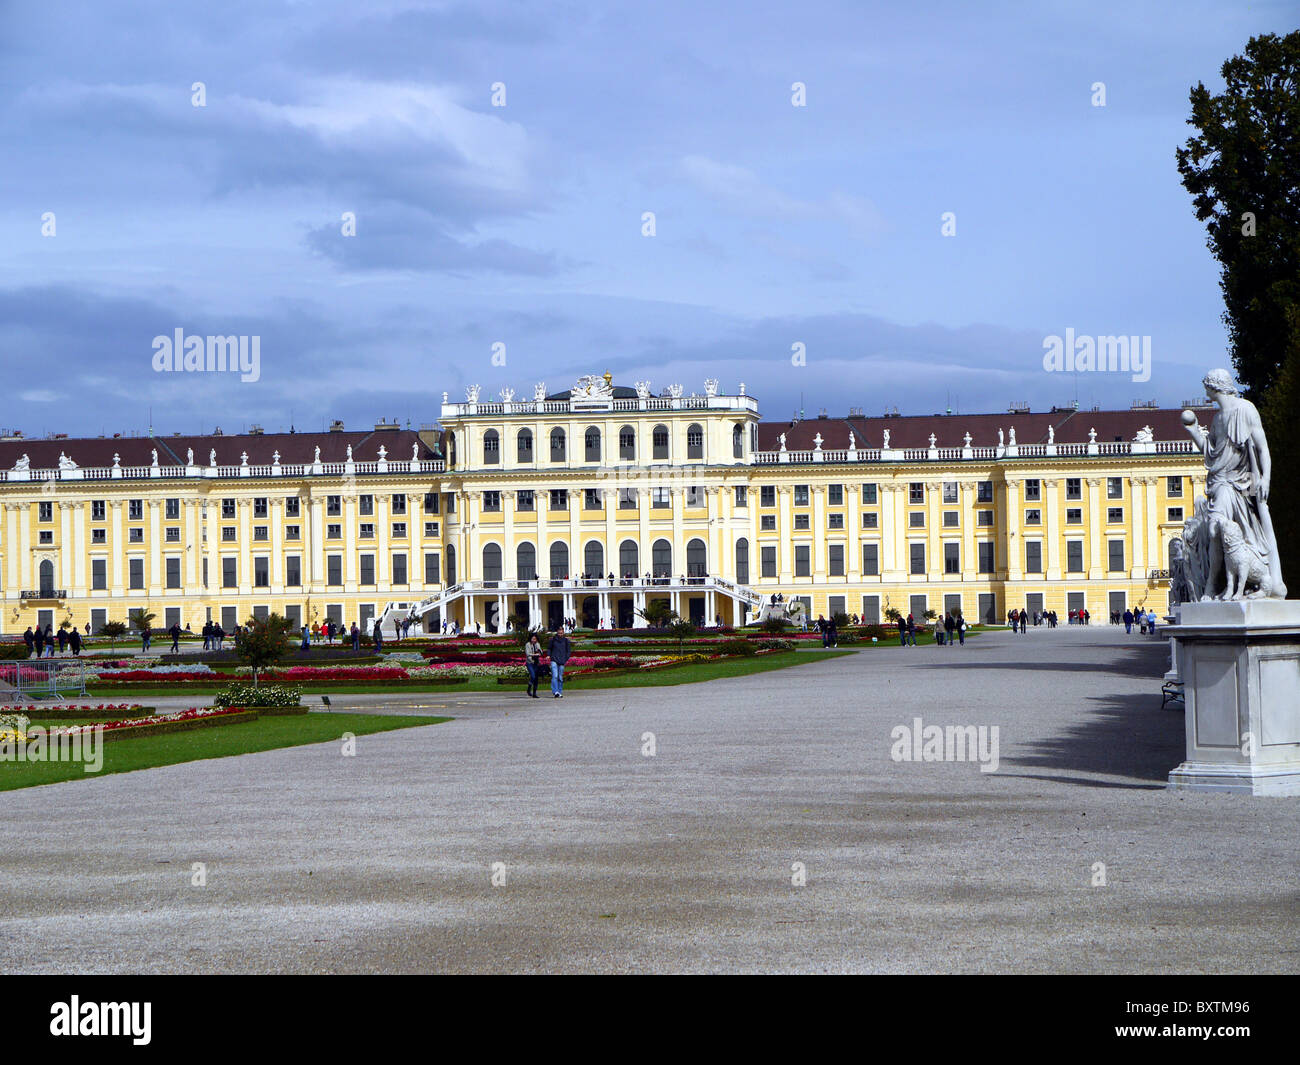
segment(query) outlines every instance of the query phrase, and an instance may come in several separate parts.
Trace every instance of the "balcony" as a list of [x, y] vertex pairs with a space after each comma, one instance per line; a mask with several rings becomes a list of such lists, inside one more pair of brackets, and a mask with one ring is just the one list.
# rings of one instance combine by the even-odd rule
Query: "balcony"
[[42, 587], [36, 590], [20, 590], [20, 601], [48, 601], [65, 600], [67, 596], [67, 590]]

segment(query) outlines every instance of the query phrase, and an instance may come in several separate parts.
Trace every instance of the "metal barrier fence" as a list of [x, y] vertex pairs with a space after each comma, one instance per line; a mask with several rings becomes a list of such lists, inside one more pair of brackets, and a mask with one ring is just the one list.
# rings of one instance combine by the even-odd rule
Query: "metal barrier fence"
[[62, 701], [68, 696], [86, 697], [86, 674], [85, 661], [75, 658], [71, 660], [20, 660], [0, 662], [0, 704], [42, 701]]

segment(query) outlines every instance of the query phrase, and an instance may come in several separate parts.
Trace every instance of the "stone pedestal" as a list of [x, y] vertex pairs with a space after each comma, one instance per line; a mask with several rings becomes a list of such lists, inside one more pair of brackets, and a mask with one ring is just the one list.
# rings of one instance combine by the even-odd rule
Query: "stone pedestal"
[[1186, 697], [1186, 760], [1169, 774], [1169, 788], [1270, 796], [1300, 796], [1300, 600], [1263, 600], [1181, 604], [1179, 623], [1165, 631], [1178, 642], [1178, 665]]

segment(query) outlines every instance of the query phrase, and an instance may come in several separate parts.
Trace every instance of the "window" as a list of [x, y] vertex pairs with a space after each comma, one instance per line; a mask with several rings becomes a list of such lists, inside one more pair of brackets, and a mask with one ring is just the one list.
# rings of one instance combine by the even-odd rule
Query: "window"
[[653, 509], [664, 509], [671, 508], [671, 500], [670, 489], [666, 488], [651, 488], [651, 505]]
[[620, 488], [618, 491], [618, 508], [621, 510], [634, 510], [638, 509], [638, 498], [636, 489]]
[[455, 513], [456, 509], [456, 497], [454, 493], [446, 493], [445, 511], [450, 515]]
[[106, 520], [106, 501], [102, 500], [97, 500], [91, 502], [91, 521], [101, 521]]
[[944, 572], [947, 574], [956, 574], [960, 573], [960, 545], [956, 542], [945, 542], [943, 545], [944, 557]]
[[341, 495], [328, 495], [326, 501], [326, 512], [327, 516], [341, 516]]
[[92, 590], [107, 590], [107, 559], [93, 559], [91, 563], [92, 581]]
[[879, 576], [879, 545], [872, 543], [862, 545], [862, 571], [864, 576]]
[[516, 510], [521, 511], [534, 511], [535, 507], [535, 498], [533, 490], [520, 490], [516, 492], [515, 499]]
[[1041, 525], [1041, 510], [1037, 509], [1030, 509], [1025, 511], [1025, 525]]
[[254, 587], [264, 588], [269, 586], [269, 557], [262, 556], [253, 558], [254, 568]]
[[223, 498], [221, 502], [221, 518], [232, 518], [236, 516], [236, 501], [232, 498]]
[[296, 496], [290, 496], [285, 498], [284, 505], [284, 512], [286, 517], [291, 517], [295, 518], [300, 516], [300, 499]]
[[736, 486], [735, 491], [734, 506], [738, 508], [748, 507], [747, 498], [747, 488], [744, 486]]
[[764, 515], [760, 517], [760, 529], [764, 531], [774, 531], [776, 528], [776, 517], [773, 515]]
[[958, 482], [943, 482], [942, 489], [942, 499], [943, 503], [959, 503]]
[[439, 494], [435, 492], [429, 492], [424, 494], [423, 509], [424, 514], [439, 514]]
[[738, 584], [745, 585], [749, 584], [749, 542], [745, 537], [737, 540], [735, 549], [736, 579]]
[[994, 500], [992, 481], [979, 481], [976, 485], [976, 502], [981, 503], [992, 503]]
[[343, 582], [343, 576], [342, 555], [335, 554], [327, 555], [327, 574], [326, 579], [327, 585], [334, 586], [342, 586]]
[[995, 562], [994, 543], [990, 541], [982, 541], [977, 544], [978, 555], [977, 560], [977, 568], [979, 573], [993, 573], [995, 569]]
[[1025, 569], [1027, 573], [1036, 574], [1042, 573], [1042, 543], [1037, 541], [1026, 541], [1025, 545], [1026, 555], [1026, 562]]
[[391, 537], [397, 539], [404, 539], [407, 535], [407, 524], [404, 522], [394, 522], [391, 526]]
[[878, 485], [874, 483], [865, 483], [861, 485], [862, 497], [862, 503], [865, 505], [875, 505], [878, 501]]
[[485, 465], [495, 465], [500, 463], [500, 437], [498, 431], [494, 429], [490, 429], [485, 432], [483, 439], [483, 460]]
[[1070, 540], [1066, 542], [1067, 552], [1067, 560], [1066, 571], [1072, 573], [1083, 573], [1083, 540]]
[[796, 545], [794, 549], [795, 573], [795, 577], [807, 577], [811, 575], [810, 562], [810, 545]]
[[1183, 480], [1181, 476], [1171, 476], [1167, 478], [1167, 495], [1170, 497], [1176, 497], [1181, 498], [1183, 494]]
[[909, 527], [914, 528], [923, 528], [925, 525], [925, 512], [921, 511], [914, 511], [909, 513]]
[[1122, 507], [1111, 507], [1107, 509], [1107, 524], [1122, 524], [1124, 520], [1124, 511]]
[[703, 459], [703, 452], [704, 435], [701, 425], [693, 424], [687, 429], [687, 459]]
[[285, 527], [285, 539], [288, 540], [296, 541], [300, 539], [300, 526], [296, 525], [289, 525]]
[[286, 572], [285, 585], [291, 587], [300, 587], [302, 582], [301, 579], [301, 556], [294, 555], [290, 555], [285, 558]]
[[828, 576], [845, 576], [845, 567], [844, 546], [839, 544], [828, 545]]
[[483, 512], [501, 512], [501, 494], [499, 490], [487, 490], [483, 492], [482, 501], [482, 508]]
[[531, 430], [521, 429], [517, 436], [517, 462], [522, 463], [532, 463], [534, 458], [533, 437]]
[[910, 553], [910, 573], [914, 575], [924, 575], [926, 572], [926, 547], [924, 543], [912, 543], [909, 545]]
[[374, 511], [374, 495], [366, 494], [358, 496], [358, 512], [360, 515], [367, 516], [373, 515]]
[[437, 537], [439, 534], [439, 522], [424, 522], [424, 537]]
[[238, 587], [237, 571], [238, 561], [235, 557], [228, 556], [222, 558], [222, 588], [234, 588]]
[[569, 573], [569, 556], [567, 543], [557, 542], [551, 545], [549, 555], [550, 579], [555, 580], [561, 580], [567, 578]]
[[1170, 522], [1182, 522], [1184, 519], [1184, 509], [1181, 507], [1169, 507], [1167, 513], [1167, 520]]
[[832, 484], [827, 487], [828, 501], [828, 505], [833, 506], [839, 506], [843, 505], [843, 484]]
[[553, 511], [562, 511], [568, 509], [568, 493], [567, 489], [551, 489], [549, 495], [549, 509]]
[[918, 482], [913, 482], [909, 484], [909, 503], [915, 505], [923, 504], [925, 501], [925, 487], [924, 483]]
[[776, 505], [775, 486], [760, 486], [760, 507], [773, 507]]
[[807, 514], [798, 514], [794, 516], [794, 528], [797, 530], [806, 530], [810, 528], [810, 516]]
[[39, 534], [39, 544], [53, 544], [53, 530], [42, 530]]
[[943, 526], [947, 528], [954, 528], [959, 526], [959, 511], [943, 511]]
[[564, 431], [558, 427], [553, 429], [550, 435], [550, 456], [551, 462], [564, 462], [566, 457], [566, 439]]
[[391, 495], [391, 510], [394, 515], [405, 515], [407, 512], [407, 496], [403, 493]]
[[253, 500], [253, 516], [256, 518], [266, 518], [268, 515], [268, 501], [266, 497], [258, 497]]
[[[143, 520], [143, 501], [139, 499], [128, 500], [128, 520]], [[230, 500], [231, 508], [231, 516], [233, 516], [233, 500]]]
[[744, 432], [742, 424], [736, 424], [733, 428], [732, 434], [733, 458], [744, 458]]
[[601, 435], [598, 428], [591, 427], [586, 430], [584, 441], [585, 461], [590, 462], [599, 462], [601, 458]]
[[92, 544], [102, 544], [106, 543], [106, 529], [92, 529]]
[[699, 486], [686, 486], [684, 506], [691, 508], [699, 508], [705, 506], [705, 500], [703, 488]]
[[1123, 498], [1123, 478], [1119, 477], [1107, 477], [1107, 497], [1111, 499], [1119, 499]]
[[1080, 478], [1066, 478], [1066, 496], [1067, 500], [1081, 500], [1082, 496]]
[[634, 577], [638, 576], [639, 566], [639, 546], [635, 540], [625, 540], [620, 544], [619, 553], [619, 572]]
[[1108, 544], [1108, 572], [1122, 572], [1125, 568], [1125, 543], [1123, 539], [1109, 539]]
[[361, 523], [359, 527], [358, 537], [361, 539], [373, 539], [375, 536], [375, 525], [372, 523]]
[[179, 543], [181, 539], [181, 528], [178, 526], [169, 526], [165, 528], [165, 541], [171, 543]]
[[144, 560], [140, 558], [133, 558], [129, 560], [129, 588], [133, 590], [141, 590], [145, 588], [144, 579]]
[[773, 546], [762, 546], [760, 552], [761, 576], [765, 578], [775, 578], [777, 574], [777, 548]]
[[253, 539], [256, 541], [264, 541], [268, 540], [268, 527], [264, 525], [260, 526], [254, 526], [253, 531]]
[[669, 459], [669, 433], [667, 427], [661, 424], [656, 426], [652, 433], [652, 458], [657, 459]]
[[1082, 512], [1081, 508], [1067, 508], [1066, 515], [1066, 524], [1082, 524]]
[[871, 528], [873, 529], [878, 527], [879, 515], [875, 512], [864, 512], [862, 515], [862, 526], [864, 529]]
[[439, 583], [439, 555], [435, 552], [426, 552], [424, 556], [424, 584], [429, 585]]
[[844, 514], [830, 514], [828, 517], [828, 528], [834, 530], [842, 530], [844, 527]]
[[805, 507], [809, 505], [809, 485], [794, 485], [794, 506], [801, 507]]
[[408, 582], [407, 567], [407, 555], [404, 553], [396, 553], [392, 555], [392, 584], [397, 585], [406, 585]]
[[363, 554], [359, 556], [359, 583], [362, 585], [373, 585], [376, 583], [375, 578], [375, 556], [372, 554]]
[[237, 527], [233, 526], [222, 526], [222, 542], [233, 542], [237, 540]]
[[635, 446], [635, 433], [631, 426], [623, 426], [619, 431], [619, 459], [630, 461], [636, 459]]
[[1041, 498], [1041, 481], [1038, 479], [1029, 479], [1024, 482], [1024, 497], [1026, 501], [1039, 501]]
[[180, 517], [180, 498], [167, 498], [165, 501], [165, 520], [178, 520]]
[[328, 539], [341, 539], [342, 536], [340, 524], [327, 524], [326, 537]]
[[537, 580], [536, 559], [536, 551], [533, 544], [525, 542], [518, 545], [516, 551], [517, 567], [517, 576], [519, 580], [528, 581]]
[[605, 573], [603, 544], [596, 540], [592, 540], [586, 544], [583, 557], [583, 572], [597, 579]]
[[128, 530], [128, 543], [144, 543], [144, 531], [142, 527], [133, 527]]

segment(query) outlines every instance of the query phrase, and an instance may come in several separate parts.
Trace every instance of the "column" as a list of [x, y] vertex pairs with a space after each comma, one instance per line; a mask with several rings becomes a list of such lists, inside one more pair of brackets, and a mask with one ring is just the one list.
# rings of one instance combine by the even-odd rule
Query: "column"
[[75, 597], [77, 580], [74, 569], [82, 569], [81, 555], [76, 549], [72, 535], [72, 522], [74, 509], [79, 511], [81, 505], [61, 500], [58, 504], [60, 521], [60, 575], [59, 586]]
[[270, 577], [271, 591], [277, 595], [285, 594], [285, 585], [283, 535], [283, 504], [281, 496], [270, 497], [268, 504], [268, 519], [270, 526]]
[[121, 597], [124, 593], [124, 584], [125, 536], [123, 518], [123, 501], [119, 499], [110, 500], [111, 516], [110, 542], [111, 546], [111, 564], [110, 585], [113, 598]]
[[1008, 581], [1019, 581], [1023, 579], [1023, 555], [1024, 551], [1021, 534], [1020, 487], [1019, 482], [1009, 480], [1006, 484], [1007, 569]]
[[164, 581], [163, 576], [162, 551], [163, 539], [161, 524], [162, 510], [162, 501], [150, 498], [147, 502], [148, 510], [148, 570], [146, 585], [151, 596], [159, 596], [163, 594]]
[[1101, 488], [1104, 482], [1102, 478], [1087, 478], [1088, 538], [1089, 557], [1086, 571], [1089, 580], [1099, 580], [1104, 578], [1104, 569], [1101, 553], [1101, 527], [1100, 510], [1102, 493]]
[[779, 551], [778, 582], [785, 584], [792, 578], [794, 570], [792, 537], [793, 531], [793, 485], [779, 485], [777, 489], [778, 512], [777, 521], [779, 541]]
[[812, 509], [812, 519], [813, 533], [812, 552], [813, 556], [811, 569], [815, 588], [822, 588], [827, 582], [826, 538], [825, 534], [826, 516], [826, 487], [823, 483], [810, 486]]
[[[238, 582], [239, 593], [244, 596], [252, 595], [253, 589], [251, 551], [251, 499], [242, 498], [237, 501], [239, 547]], [[241, 616], [241, 621], [246, 619]]]
[[514, 538], [514, 492], [502, 490], [500, 496], [503, 519], [502, 576], [505, 581], [513, 581], [517, 579], [517, 556]]
[[1043, 480], [1046, 498], [1046, 504], [1043, 511], [1043, 532], [1046, 549], [1045, 576], [1048, 581], [1060, 581], [1062, 576], [1061, 557], [1061, 537], [1059, 489], [1060, 485], [1059, 477]]

